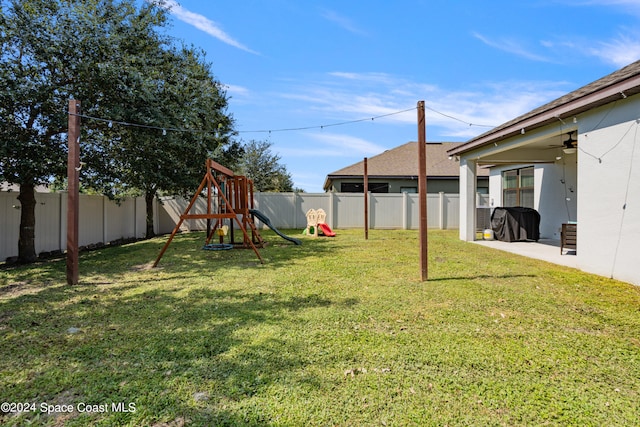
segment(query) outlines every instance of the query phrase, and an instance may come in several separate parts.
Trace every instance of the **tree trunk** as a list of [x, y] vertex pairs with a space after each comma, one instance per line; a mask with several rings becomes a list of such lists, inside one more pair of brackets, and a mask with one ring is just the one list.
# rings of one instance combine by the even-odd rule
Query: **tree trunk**
[[37, 260], [35, 246], [35, 210], [36, 206], [35, 193], [35, 186], [32, 184], [21, 184], [18, 199], [21, 205], [21, 219], [19, 232], [18, 255], [18, 262], [23, 263], [31, 263]]
[[155, 236], [154, 227], [154, 215], [153, 208], [155, 197], [155, 191], [151, 190], [147, 190], [145, 194], [146, 210], [146, 238], [151, 238]]

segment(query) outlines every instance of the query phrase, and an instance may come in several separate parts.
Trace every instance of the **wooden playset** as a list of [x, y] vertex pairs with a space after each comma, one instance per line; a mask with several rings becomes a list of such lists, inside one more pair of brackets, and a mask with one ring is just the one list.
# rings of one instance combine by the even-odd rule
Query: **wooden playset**
[[[205, 176], [186, 209], [180, 216], [179, 220], [152, 267], [156, 267], [184, 221], [190, 219], [207, 219], [207, 236], [204, 249], [230, 249], [236, 244], [234, 240], [234, 222], [242, 232], [243, 236], [242, 246], [253, 249], [260, 262], [264, 262], [257, 248], [263, 246], [264, 242], [257, 229], [252, 218], [253, 204], [253, 182], [245, 176], [236, 175], [229, 169], [210, 159], [207, 159]], [[207, 213], [190, 213], [197, 200], [201, 195], [206, 187]], [[216, 232], [219, 238], [219, 244], [211, 244], [210, 242]], [[230, 244], [223, 244], [225, 234], [229, 235]], [[214, 198], [217, 199], [217, 209], [213, 207]], [[211, 220], [215, 220], [215, 223], [211, 229]], [[229, 221], [229, 226], [224, 224], [225, 219]]]

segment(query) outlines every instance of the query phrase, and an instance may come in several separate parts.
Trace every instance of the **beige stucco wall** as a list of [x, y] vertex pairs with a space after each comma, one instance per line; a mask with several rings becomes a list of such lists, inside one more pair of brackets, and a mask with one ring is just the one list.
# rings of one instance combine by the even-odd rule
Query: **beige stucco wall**
[[580, 269], [640, 285], [640, 126], [638, 116], [640, 109], [640, 95], [636, 95], [591, 111], [578, 117], [578, 182], [579, 194], [577, 207], [578, 229], [578, 253]]

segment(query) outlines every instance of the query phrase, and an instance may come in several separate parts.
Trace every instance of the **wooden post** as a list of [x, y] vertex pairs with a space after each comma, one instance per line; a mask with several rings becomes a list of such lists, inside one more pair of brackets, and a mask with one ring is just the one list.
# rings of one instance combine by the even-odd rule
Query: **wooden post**
[[79, 240], [78, 236], [79, 232], [79, 172], [81, 167], [79, 157], [80, 148], [79, 144], [80, 134], [80, 102], [77, 100], [69, 99], [68, 116], [68, 166], [67, 225], [67, 263], [66, 268], [67, 284], [72, 285], [78, 284], [79, 280], [79, 258], [78, 254]]
[[[210, 215], [212, 214], [212, 186], [210, 180], [207, 184], [207, 214]], [[210, 236], [211, 230], [211, 218], [207, 218], [206, 223], [207, 236]], [[210, 164], [208, 158], [205, 162], [205, 170], [208, 171], [210, 170]], [[222, 243], [222, 237], [221, 239], [220, 243]]]
[[367, 159], [365, 156], [364, 161], [363, 183], [364, 199], [364, 220], [365, 240], [368, 240], [369, 222], [369, 211], [368, 188], [368, 168]]
[[427, 229], [428, 225], [427, 218], [427, 182], [426, 159], [426, 132], [425, 105], [425, 101], [419, 101], [417, 106], [418, 114], [418, 157], [419, 161], [418, 176], [420, 224], [419, 227], [421, 280], [424, 281], [428, 280], [428, 244]]

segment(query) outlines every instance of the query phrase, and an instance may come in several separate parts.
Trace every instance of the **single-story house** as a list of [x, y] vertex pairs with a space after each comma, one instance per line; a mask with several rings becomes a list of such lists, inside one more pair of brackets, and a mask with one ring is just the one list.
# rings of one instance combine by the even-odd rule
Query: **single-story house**
[[577, 246], [575, 254], [577, 265], [581, 270], [640, 285], [640, 98], [640, 60], [529, 112], [449, 150], [448, 154], [460, 159], [460, 238], [469, 242], [476, 238], [475, 192], [478, 166], [490, 166], [489, 203], [494, 207], [522, 206], [534, 208], [540, 215], [540, 236], [559, 240], [562, 223], [577, 223]]
[[[418, 142], [409, 142], [367, 159], [368, 189], [371, 193], [418, 193]], [[426, 144], [427, 174], [427, 193], [459, 193], [459, 165], [446, 152], [462, 144], [454, 142], [435, 142]], [[331, 173], [327, 176], [323, 187], [326, 192], [355, 192], [362, 193], [364, 185], [364, 160]], [[477, 191], [481, 193], [488, 193], [489, 169], [478, 169], [477, 174]]]

